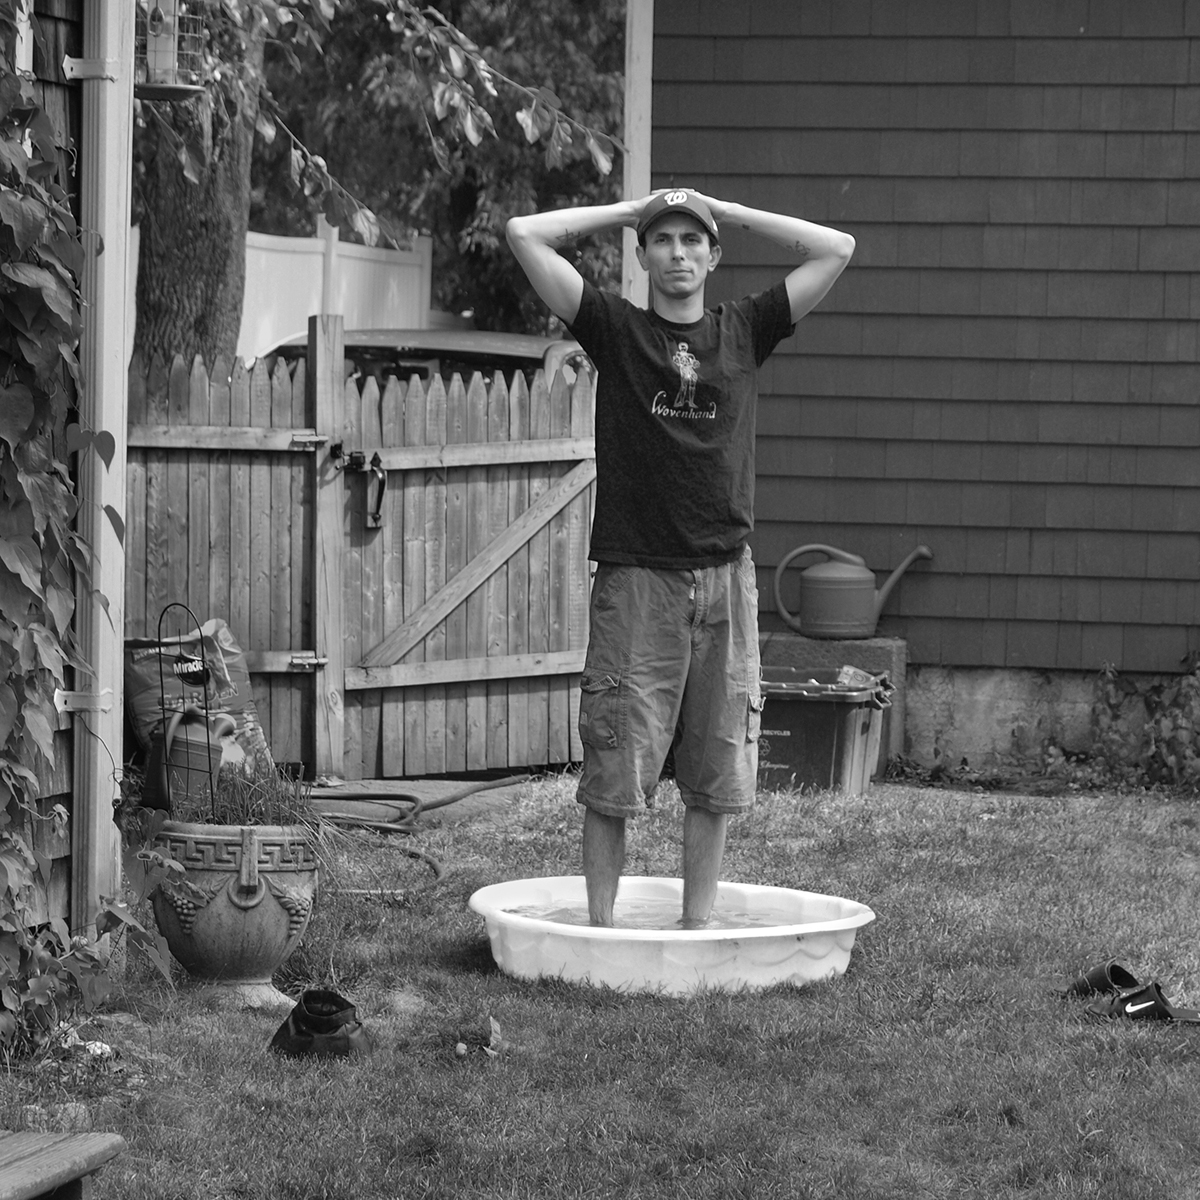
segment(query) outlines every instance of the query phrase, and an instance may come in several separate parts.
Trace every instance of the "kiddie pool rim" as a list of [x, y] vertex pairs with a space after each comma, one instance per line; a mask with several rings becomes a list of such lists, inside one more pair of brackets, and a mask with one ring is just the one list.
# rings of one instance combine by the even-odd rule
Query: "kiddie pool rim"
[[[876, 913], [866, 905], [846, 898], [782, 887], [721, 881], [718, 885], [718, 900], [734, 895], [788, 895], [822, 901], [835, 900], [856, 910], [847, 916], [831, 920], [784, 925], [694, 929], [643, 929], [571, 925], [511, 912], [501, 906], [518, 902], [513, 895], [519, 885], [530, 885], [583, 887], [583, 876], [550, 876], [505, 881], [478, 889], [469, 899], [469, 907], [486, 919], [490, 917], [517, 928], [540, 929], [575, 938], [623, 941], [663, 941], [666, 933], [671, 941], [700, 941], [766, 939], [858, 929], [876, 920]], [[622, 878], [636, 881], [637, 887], [660, 886], [664, 898], [673, 898], [680, 892], [681, 880], [667, 877], [632, 876]]]

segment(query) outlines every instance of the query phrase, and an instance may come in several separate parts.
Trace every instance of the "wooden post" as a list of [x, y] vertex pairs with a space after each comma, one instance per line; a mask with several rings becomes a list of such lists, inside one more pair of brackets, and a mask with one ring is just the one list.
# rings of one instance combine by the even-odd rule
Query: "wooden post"
[[344, 333], [341, 315], [322, 315], [309, 318], [306, 381], [311, 394], [315, 431], [327, 438], [316, 453], [316, 501], [313, 614], [316, 657], [327, 661], [317, 677], [315, 712], [315, 769], [318, 776], [342, 778], [345, 736], [342, 565], [343, 541], [343, 476], [332, 448], [340, 446], [342, 431]]
[[[117, 796], [117, 766], [122, 757], [123, 695], [124, 548], [104, 510], [109, 507], [124, 520], [126, 505], [126, 438], [128, 386], [126, 351], [127, 272], [132, 142], [133, 7], [124, 0], [95, 0], [83, 6], [84, 58], [106, 63], [103, 74], [83, 79], [80, 191], [84, 260], [81, 289], [86, 313], [80, 355], [85, 384], [80, 404], [83, 427], [113, 433], [117, 448], [107, 470], [94, 452], [81, 456], [78, 527], [94, 551], [95, 579], [78, 587], [75, 622], [79, 651], [92, 676], [81, 678], [76, 690], [99, 694], [111, 688], [109, 709], [86, 712], [75, 718], [70, 921], [72, 931], [82, 932], [94, 923], [100, 897], [118, 894], [120, 837], [113, 820], [112, 802]], [[107, 612], [95, 593], [107, 597]]]
[[[644, 196], [650, 191], [651, 169], [652, 67], [653, 66], [654, 0], [628, 0], [626, 20], [625, 121], [624, 141], [628, 151], [624, 158], [623, 199], [628, 200]], [[647, 308], [649, 299], [648, 278], [636, 260], [636, 231], [623, 229], [622, 295], [636, 305]]]
[[324, 240], [324, 250], [322, 258], [322, 313], [329, 314], [333, 312], [337, 297], [336, 280], [337, 262], [340, 238], [340, 229], [327, 221], [323, 214], [318, 214], [316, 220], [317, 236]]

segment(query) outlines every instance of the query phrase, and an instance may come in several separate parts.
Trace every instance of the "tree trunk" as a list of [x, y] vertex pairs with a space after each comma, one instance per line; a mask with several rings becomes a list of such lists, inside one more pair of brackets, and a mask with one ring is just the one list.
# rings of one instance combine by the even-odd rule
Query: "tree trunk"
[[[198, 184], [186, 180], [177, 155], [177, 145], [154, 116], [148, 117], [148, 132], [155, 141], [155, 151], [146, 163], [141, 189], [144, 201], [140, 229], [135, 348], [147, 362], [159, 355], [167, 362], [178, 353], [189, 363], [199, 353], [210, 366], [219, 355], [234, 356], [241, 322], [245, 272], [245, 237], [249, 224], [251, 155], [259, 102], [257, 87], [246, 85], [236, 110], [222, 89], [211, 89], [204, 98], [183, 104], [157, 104], [158, 115], [190, 146], [203, 146], [207, 161], [200, 166]], [[261, 79], [264, 38], [259, 25], [259, 34], [247, 45], [244, 79]]]

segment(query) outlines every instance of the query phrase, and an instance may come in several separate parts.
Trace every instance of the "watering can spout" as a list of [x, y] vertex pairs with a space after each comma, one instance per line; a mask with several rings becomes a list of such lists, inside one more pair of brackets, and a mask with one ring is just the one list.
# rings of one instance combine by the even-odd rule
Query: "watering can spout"
[[899, 564], [876, 594], [875, 609], [875, 618], [877, 619], [892, 588], [913, 562], [919, 559], [933, 559], [933, 552], [926, 545], [919, 545]]

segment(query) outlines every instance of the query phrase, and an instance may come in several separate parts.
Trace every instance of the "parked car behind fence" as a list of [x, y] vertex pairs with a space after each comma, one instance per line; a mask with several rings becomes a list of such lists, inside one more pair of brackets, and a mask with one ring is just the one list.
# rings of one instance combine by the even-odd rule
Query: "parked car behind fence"
[[[579, 344], [571, 339], [460, 329], [346, 330], [344, 340], [347, 376], [375, 377], [381, 389], [390, 375], [406, 381], [415, 374], [425, 382], [440, 375], [447, 384], [456, 373], [466, 382], [478, 372], [489, 386], [497, 370], [511, 386], [513, 372], [522, 371], [528, 384], [537, 370], [543, 370], [549, 383], [560, 369], [565, 371], [570, 382], [581, 368], [594, 374], [594, 368]], [[276, 348], [267, 358], [271, 365], [277, 356], [290, 363], [306, 355], [306, 335], [298, 335]]]

